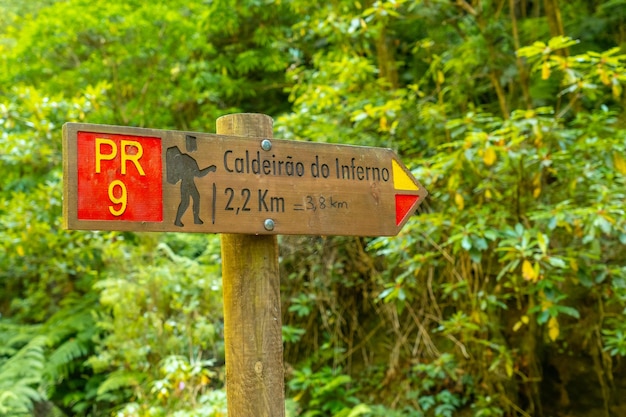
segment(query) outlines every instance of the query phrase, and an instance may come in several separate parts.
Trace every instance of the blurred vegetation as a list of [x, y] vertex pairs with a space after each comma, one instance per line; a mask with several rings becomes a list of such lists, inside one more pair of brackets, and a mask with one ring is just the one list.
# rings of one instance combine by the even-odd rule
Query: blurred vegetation
[[393, 147], [431, 194], [397, 238], [285, 237], [280, 239], [288, 415], [299, 416], [478, 416], [621, 416], [626, 414], [626, 220], [624, 205], [626, 198], [626, 0], [479, 0], [309, 1], [83, 0], [0, 0], [0, 303], [0, 416], [226, 416], [219, 238], [213, 235], [76, 232], [61, 229], [61, 125], [73, 121], [213, 132], [216, 117], [233, 112], [261, 112], [275, 117], [278, 138]]

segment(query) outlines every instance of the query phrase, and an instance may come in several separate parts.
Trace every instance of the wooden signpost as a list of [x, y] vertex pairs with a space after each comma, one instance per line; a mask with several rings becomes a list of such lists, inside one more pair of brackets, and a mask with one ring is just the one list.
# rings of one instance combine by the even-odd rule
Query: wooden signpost
[[280, 140], [257, 131], [254, 138], [239, 132], [234, 137], [225, 135], [112, 126], [68, 123], [64, 127], [65, 222], [70, 229], [262, 234], [395, 236], [427, 193], [390, 149]]
[[284, 391], [277, 234], [377, 236], [395, 236], [428, 193], [390, 149], [280, 140], [273, 138], [272, 118], [261, 114], [233, 114], [217, 119], [217, 134], [73, 123], [66, 123], [63, 128], [64, 195], [63, 217], [66, 229], [82, 230], [156, 231], [222, 233], [222, 249], [227, 393], [229, 417], [284, 416]]

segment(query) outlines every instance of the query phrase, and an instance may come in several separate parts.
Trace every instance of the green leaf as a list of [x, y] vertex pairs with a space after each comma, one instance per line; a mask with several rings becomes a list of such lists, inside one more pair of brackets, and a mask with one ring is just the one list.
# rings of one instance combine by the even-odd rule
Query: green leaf
[[564, 260], [560, 258], [552, 256], [553, 257], [548, 257], [548, 259], [547, 260], [550, 265], [554, 267], [564, 269], [566, 268], [566, 264]]
[[578, 310], [572, 307], [559, 305], [558, 307], [557, 305], [557, 310], [561, 313], [568, 315], [577, 319], [580, 319], [580, 314]]
[[468, 235], [463, 236], [463, 237], [461, 241], [461, 245], [463, 248], [464, 249], [468, 251], [472, 248], [472, 243]]

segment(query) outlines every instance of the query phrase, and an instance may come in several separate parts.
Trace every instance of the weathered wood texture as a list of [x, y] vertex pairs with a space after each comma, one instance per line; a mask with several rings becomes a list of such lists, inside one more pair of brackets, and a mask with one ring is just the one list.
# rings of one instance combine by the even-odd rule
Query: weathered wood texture
[[[244, 135], [264, 130], [244, 130], [241, 136], [88, 124], [67, 123], [64, 128], [64, 222], [69, 229], [192, 232], [209, 233], [395, 236], [427, 193], [390, 149], [272, 139], [270, 135], [249, 137]], [[236, 131], [236, 120], [222, 121], [224, 130]], [[275, 227], [265, 228], [265, 219], [270, 219]]]
[[[228, 405], [228, 416], [233, 417], [281, 417], [285, 415], [284, 402], [284, 379], [278, 250], [277, 238], [273, 235], [256, 235], [222, 234], [221, 238], [222, 246], [222, 267], [224, 302], [226, 369], [226, 385]], [[272, 138], [273, 134], [273, 123], [271, 117], [261, 114], [235, 114], [221, 117], [217, 121], [217, 134]]]

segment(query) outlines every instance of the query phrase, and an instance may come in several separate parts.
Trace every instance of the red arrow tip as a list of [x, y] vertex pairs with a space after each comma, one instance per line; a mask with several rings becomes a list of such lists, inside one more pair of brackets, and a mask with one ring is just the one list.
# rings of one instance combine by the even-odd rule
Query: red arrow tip
[[418, 195], [413, 195], [395, 194], [396, 206], [396, 225], [399, 226], [407, 216], [414, 205], [417, 201], [419, 197]]

